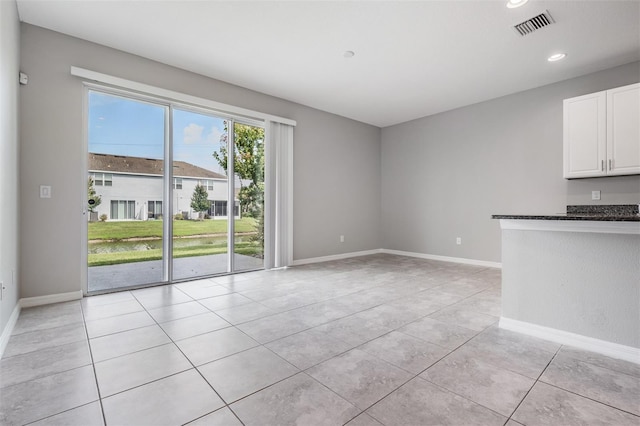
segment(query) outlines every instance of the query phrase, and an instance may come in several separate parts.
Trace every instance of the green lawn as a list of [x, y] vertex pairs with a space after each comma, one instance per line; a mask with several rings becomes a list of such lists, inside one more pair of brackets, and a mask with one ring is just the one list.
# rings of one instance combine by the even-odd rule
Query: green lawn
[[[151, 220], [149, 221], [94, 222], [88, 223], [88, 236], [90, 241], [109, 240], [124, 240], [134, 238], [147, 238], [151, 237], [160, 239], [162, 235], [162, 220]], [[150, 249], [152, 250], [125, 251], [109, 253], [89, 253], [88, 258], [88, 266], [97, 266], [136, 262], [162, 259], [162, 249]], [[174, 236], [179, 237], [218, 234], [225, 234], [227, 230], [227, 220], [173, 220]], [[226, 242], [220, 245], [205, 244], [174, 249], [173, 254], [174, 258], [219, 254], [227, 252]], [[236, 242], [235, 253], [253, 256], [262, 256], [262, 249], [256, 243], [249, 241], [245, 242]], [[243, 233], [255, 233], [256, 220], [252, 218], [235, 219], [235, 231]]]
[[[162, 220], [150, 220], [148, 221], [124, 221], [102, 222], [90, 222], [88, 225], [88, 240], [119, 240], [133, 238], [153, 237], [162, 238]], [[226, 233], [227, 229], [227, 220], [174, 220], [174, 236], [187, 236], [204, 235]], [[255, 227], [256, 221], [252, 218], [243, 218], [235, 221], [235, 231], [244, 233], [247, 232], [255, 232]]]
[[[162, 249], [151, 249], [153, 250], [132, 251], [116, 252], [112, 253], [88, 254], [88, 266], [94, 266], [111, 265], [116, 264], [129, 263], [162, 259]], [[174, 258], [191, 257], [226, 253], [227, 249], [226, 245], [222, 246], [209, 245], [205, 245], [193, 246], [176, 249], [173, 252]], [[235, 244], [235, 253], [244, 255], [261, 257], [262, 253], [262, 248], [251, 242], [243, 242]]]

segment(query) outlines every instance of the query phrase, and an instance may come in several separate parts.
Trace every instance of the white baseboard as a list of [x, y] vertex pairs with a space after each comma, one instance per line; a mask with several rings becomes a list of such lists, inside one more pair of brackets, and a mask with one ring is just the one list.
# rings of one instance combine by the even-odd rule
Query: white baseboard
[[357, 257], [375, 254], [381, 253], [381, 249], [375, 249], [373, 250], [362, 251], [356, 252], [346, 253], [334, 255], [303, 259], [294, 260], [291, 266], [297, 266], [307, 264], [325, 262]]
[[0, 360], [3, 355], [17, 321], [21, 310], [21, 305], [18, 301], [15, 306], [9, 319], [0, 337]]
[[413, 252], [409, 252], [397, 250], [381, 249], [380, 252], [390, 254], [413, 257], [431, 260], [458, 263], [478, 266], [482, 266], [494, 268], [502, 268], [502, 263], [498, 262], [486, 261], [473, 259], [452, 257], [419, 253]]
[[313, 263], [317, 263], [344, 259], [369, 255], [381, 253], [419, 258], [433, 260], [487, 267], [498, 268], [502, 268], [502, 264], [499, 262], [495, 262], [471, 259], [426, 254], [413, 252], [385, 249], [376, 249], [370, 250], [332, 255], [313, 258], [294, 260], [291, 266], [295, 266]]
[[636, 348], [585, 336], [517, 320], [501, 317], [499, 323], [499, 327], [508, 330], [517, 332], [557, 343], [574, 347], [585, 350], [594, 352], [614, 358], [620, 359], [634, 363], [640, 364], [640, 348]]
[[72, 292], [55, 294], [43, 296], [24, 298], [20, 299], [20, 304], [22, 308], [32, 307], [37, 306], [70, 301], [82, 299], [83, 295], [82, 290]]

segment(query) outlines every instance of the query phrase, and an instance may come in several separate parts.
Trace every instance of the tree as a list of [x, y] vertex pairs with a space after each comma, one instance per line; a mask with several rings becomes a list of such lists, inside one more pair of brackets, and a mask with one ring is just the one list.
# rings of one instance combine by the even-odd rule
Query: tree
[[205, 187], [199, 184], [195, 188], [193, 194], [191, 198], [191, 208], [199, 213], [199, 218], [202, 218], [204, 212], [206, 212], [210, 207], [210, 203], [208, 199], [208, 193]]
[[[238, 194], [242, 215], [256, 218], [256, 234], [250, 238], [254, 242], [262, 249], [264, 245], [264, 169], [265, 165], [264, 150], [264, 128], [234, 123], [234, 174], [239, 177], [241, 187]], [[213, 156], [224, 170], [228, 172], [228, 151], [227, 147], [228, 137], [228, 122], [224, 121], [225, 131], [220, 139], [221, 147], [219, 152], [214, 152]]]
[[[241, 187], [238, 196], [242, 215], [257, 218], [262, 215], [263, 207], [264, 179], [264, 129], [257, 127], [235, 123], [234, 128], [234, 140], [235, 144], [234, 161], [234, 174], [239, 177]], [[221, 147], [219, 151], [212, 154], [226, 172], [228, 164], [227, 142], [228, 132], [228, 122], [224, 121], [225, 131], [220, 139]]]
[[96, 193], [94, 186], [94, 181], [90, 176], [88, 179], [88, 187], [87, 202], [88, 208], [87, 206], [89, 212], [94, 212], [96, 207], [98, 207], [101, 203], [101, 196]]

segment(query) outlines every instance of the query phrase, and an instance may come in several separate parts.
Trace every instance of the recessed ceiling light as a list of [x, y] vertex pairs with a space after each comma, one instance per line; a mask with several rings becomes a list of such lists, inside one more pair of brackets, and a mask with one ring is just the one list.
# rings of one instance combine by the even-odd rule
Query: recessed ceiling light
[[566, 57], [566, 54], [564, 53], [557, 53], [552, 55], [546, 59], [550, 62], [553, 62], [561, 60]]
[[356, 54], [352, 51], [345, 51], [343, 54], [344, 57], [347, 58], [351, 58]]
[[527, 0], [509, 0], [506, 5], [509, 8], [515, 8], [520, 7], [527, 3], [529, 1]]

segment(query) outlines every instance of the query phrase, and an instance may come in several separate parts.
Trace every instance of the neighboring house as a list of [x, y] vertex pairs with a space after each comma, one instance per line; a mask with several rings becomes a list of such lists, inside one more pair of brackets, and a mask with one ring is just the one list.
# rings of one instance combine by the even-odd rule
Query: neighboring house
[[[161, 218], [163, 214], [163, 201], [162, 182], [164, 171], [164, 160], [114, 155], [90, 153], [88, 165], [89, 176], [93, 179], [96, 193], [101, 196], [101, 204], [94, 209], [98, 217], [106, 213], [108, 220], [144, 220]], [[203, 185], [207, 189], [210, 207], [207, 213], [212, 219], [223, 219], [227, 217], [227, 177], [183, 161], [173, 161], [173, 207], [172, 216], [180, 213], [186, 218], [197, 218], [199, 214], [190, 207], [192, 195], [197, 184]], [[235, 200], [235, 218], [239, 217], [239, 201]]]

